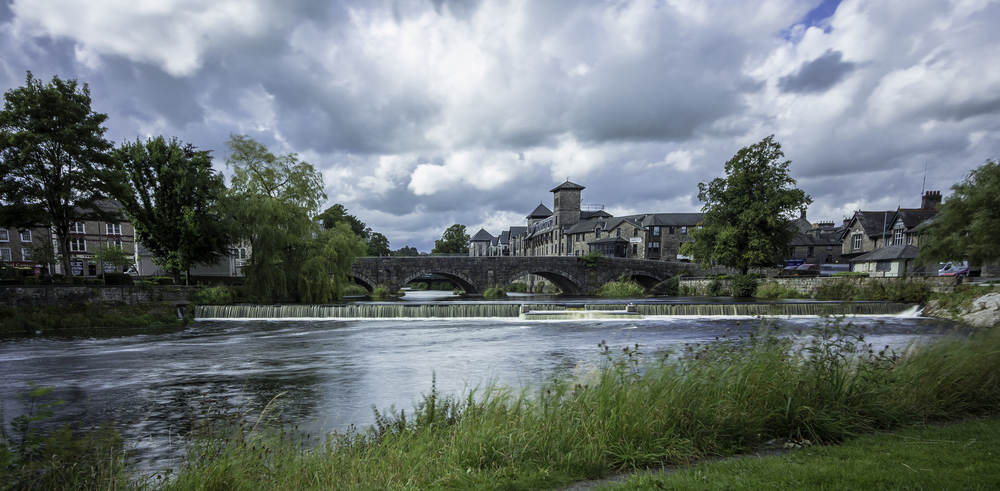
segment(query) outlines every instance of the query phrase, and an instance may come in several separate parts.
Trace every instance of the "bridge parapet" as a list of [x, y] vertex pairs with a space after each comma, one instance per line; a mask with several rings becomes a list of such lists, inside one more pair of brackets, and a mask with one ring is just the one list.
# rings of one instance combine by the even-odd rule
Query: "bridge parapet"
[[697, 267], [689, 263], [613, 258], [608, 258], [605, 266], [587, 267], [580, 258], [569, 256], [489, 257], [453, 257], [422, 256], [418, 257], [360, 257], [353, 266], [355, 281], [370, 289], [383, 285], [392, 293], [414, 279], [431, 273], [451, 279], [469, 293], [477, 294], [492, 286], [504, 286], [525, 275], [534, 274], [550, 280], [565, 293], [574, 294], [591, 293], [602, 285], [623, 275], [633, 278], [648, 289], [682, 271], [697, 271]]

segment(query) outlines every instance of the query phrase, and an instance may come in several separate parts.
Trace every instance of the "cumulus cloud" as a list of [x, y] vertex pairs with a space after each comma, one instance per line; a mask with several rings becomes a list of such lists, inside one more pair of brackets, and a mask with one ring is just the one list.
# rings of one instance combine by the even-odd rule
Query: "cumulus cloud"
[[772, 133], [781, 142], [799, 185], [816, 199], [810, 219], [838, 219], [853, 206], [912, 206], [926, 163], [930, 181], [943, 191], [983, 160], [1000, 152], [1000, 48], [993, 19], [1000, 18], [1000, 2], [985, 0], [941, 1], [767, 0], [753, 4], [717, 4], [687, 0], [560, 1], [460, 0], [337, 2], [249, 0], [216, 1], [16, 0], [0, 7], [0, 82], [5, 90], [23, 84], [25, 69], [44, 79], [56, 74], [90, 83], [96, 110], [110, 114], [108, 137], [116, 141], [165, 134], [215, 151], [220, 171], [225, 142], [232, 133], [250, 134], [278, 153], [296, 152], [323, 171], [331, 203], [341, 202], [398, 247], [405, 243], [426, 250], [452, 222], [499, 232], [503, 220], [520, 221], [540, 201], [552, 204], [548, 190], [568, 177], [585, 186], [584, 202], [603, 204], [617, 213], [697, 211], [697, 184], [722, 175], [724, 162], [740, 149]]

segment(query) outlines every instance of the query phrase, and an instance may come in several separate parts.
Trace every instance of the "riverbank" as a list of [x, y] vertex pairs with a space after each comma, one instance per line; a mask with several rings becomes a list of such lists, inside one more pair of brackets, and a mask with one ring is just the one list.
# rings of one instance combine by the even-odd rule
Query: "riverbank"
[[71, 330], [98, 328], [129, 328], [127, 329], [186, 325], [194, 319], [190, 316], [184, 317], [178, 315], [178, 307], [168, 302], [131, 305], [121, 303], [112, 305], [79, 303], [61, 306], [30, 306], [10, 308], [0, 308], [0, 334], [33, 334], [67, 332]]

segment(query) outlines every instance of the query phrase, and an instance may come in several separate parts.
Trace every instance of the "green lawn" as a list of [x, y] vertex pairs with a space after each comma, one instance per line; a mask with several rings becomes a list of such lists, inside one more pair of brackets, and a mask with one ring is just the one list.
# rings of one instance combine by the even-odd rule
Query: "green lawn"
[[781, 455], [761, 458], [750, 457], [688, 467], [669, 474], [636, 475], [622, 484], [605, 486], [598, 489], [621, 491], [685, 489], [728, 490], [772, 489], [857, 489], [861, 490], [1000, 489], [1000, 416], [940, 426], [924, 426], [854, 438], [841, 445], [813, 447], [790, 451]]

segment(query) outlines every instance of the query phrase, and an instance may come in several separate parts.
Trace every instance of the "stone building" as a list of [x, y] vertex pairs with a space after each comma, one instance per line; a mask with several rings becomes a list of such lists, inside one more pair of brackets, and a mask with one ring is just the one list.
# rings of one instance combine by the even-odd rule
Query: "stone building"
[[847, 223], [841, 235], [842, 241], [841, 256], [848, 260], [890, 245], [910, 245], [919, 249], [919, 237], [922, 224], [932, 219], [937, 214], [942, 198], [939, 191], [928, 191], [922, 197], [920, 209], [907, 209], [899, 208], [895, 211], [857, 211]]
[[485, 243], [488, 235], [494, 245], [490, 251], [484, 254], [470, 245], [470, 255], [557, 256], [582, 256], [594, 250], [608, 256], [672, 261], [685, 258], [677, 256], [681, 244], [691, 240], [688, 231], [696, 227], [703, 218], [702, 213], [656, 213], [615, 217], [605, 211], [602, 205], [582, 204], [581, 194], [585, 187], [567, 180], [553, 189], [553, 206], [551, 210], [541, 203], [527, 215], [525, 226], [514, 226], [495, 237], [483, 230], [475, 235], [483, 240], [477, 242], [475, 236], [469, 244]]

